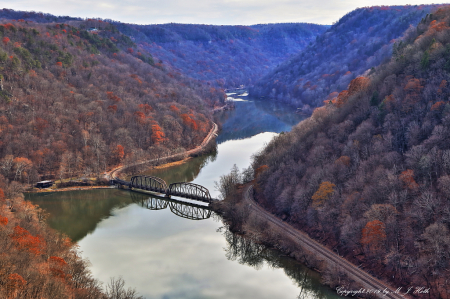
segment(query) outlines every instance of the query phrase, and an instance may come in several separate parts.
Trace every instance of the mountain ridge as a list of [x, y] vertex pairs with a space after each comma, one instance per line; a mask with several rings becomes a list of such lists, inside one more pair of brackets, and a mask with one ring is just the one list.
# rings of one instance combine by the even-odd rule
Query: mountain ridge
[[303, 108], [323, 106], [323, 101], [332, 99], [349, 84], [351, 80], [361, 75], [390, 57], [394, 43], [399, 40], [406, 30], [411, 29], [410, 25], [416, 26], [425, 16], [442, 5], [384, 6], [360, 8], [348, 13], [305, 49], [294, 57], [275, 68], [250, 88], [250, 95], [257, 97], [264, 97], [274, 100], [287, 103], [295, 107]]

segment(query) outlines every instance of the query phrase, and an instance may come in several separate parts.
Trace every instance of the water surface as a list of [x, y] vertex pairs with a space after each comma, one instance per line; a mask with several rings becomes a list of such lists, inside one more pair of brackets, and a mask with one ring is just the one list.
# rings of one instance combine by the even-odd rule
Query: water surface
[[[124, 277], [127, 286], [133, 287], [146, 298], [271, 298], [339, 298], [332, 290], [321, 285], [317, 274], [278, 252], [253, 243], [229, 232], [218, 218], [199, 205], [187, 205], [148, 195], [116, 189], [95, 190], [33, 195], [28, 197], [49, 211], [48, 224], [78, 241], [83, 256], [91, 260], [93, 276], [106, 283], [112, 277]], [[166, 182], [189, 181], [208, 187], [213, 197], [218, 197], [219, 193], [214, 187], [214, 181], [218, 181], [221, 175], [227, 174], [235, 163], [241, 169], [250, 166], [251, 155], [258, 151], [278, 133], [288, 130], [302, 118], [285, 107], [268, 103], [248, 101], [245, 97], [240, 97], [235, 110], [222, 112], [219, 116], [223, 124], [223, 129], [217, 139], [217, 152], [192, 159], [180, 166], [146, 172], [163, 178]]]

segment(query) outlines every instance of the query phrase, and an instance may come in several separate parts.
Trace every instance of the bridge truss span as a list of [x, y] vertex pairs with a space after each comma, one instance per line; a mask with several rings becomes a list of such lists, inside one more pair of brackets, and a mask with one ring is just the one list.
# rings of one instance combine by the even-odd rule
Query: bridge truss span
[[211, 203], [212, 199], [208, 189], [200, 185], [192, 183], [183, 182], [174, 183], [170, 184], [168, 190], [166, 194], [170, 196], [178, 196], [182, 197], [196, 200], [204, 202]]
[[131, 179], [130, 183], [130, 187], [139, 189], [144, 190], [162, 193], [166, 194], [168, 189], [167, 183], [162, 179], [157, 177], [149, 176], [133, 176]]
[[136, 175], [138, 176], [133, 176], [129, 182], [122, 180], [118, 178], [113, 178], [112, 183], [121, 186], [126, 186], [130, 189], [139, 189], [143, 191], [149, 191], [158, 193], [163, 194], [167, 197], [176, 196], [194, 200], [201, 201], [206, 203], [210, 203], [218, 200], [211, 198], [209, 190], [205, 187], [197, 184], [186, 182], [181, 182], [173, 183], [168, 186], [166, 182], [162, 179], [154, 176]]

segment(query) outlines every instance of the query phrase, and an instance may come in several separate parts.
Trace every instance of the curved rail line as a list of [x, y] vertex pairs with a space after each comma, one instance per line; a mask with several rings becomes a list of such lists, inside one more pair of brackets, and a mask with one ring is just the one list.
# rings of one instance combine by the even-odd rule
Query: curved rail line
[[209, 133], [204, 139], [201, 144], [193, 149], [186, 151], [186, 152], [174, 154], [159, 158], [142, 161], [136, 162], [129, 165], [125, 165], [119, 166], [110, 171], [105, 174], [105, 178], [109, 180], [123, 181], [116, 176], [121, 172], [128, 168], [153, 162], [170, 159], [177, 158], [183, 159], [186, 155], [190, 155], [195, 154], [203, 150], [206, 145], [215, 137], [216, 137], [218, 132], [218, 128], [217, 124], [213, 122], [212, 125], [213, 125]]
[[[145, 176], [133, 176], [130, 182], [123, 180], [118, 177], [119, 173], [127, 168], [167, 159], [180, 158], [200, 152], [218, 133], [218, 128], [217, 124], [213, 122], [213, 126], [208, 134], [204, 139], [200, 145], [188, 151], [167, 156], [160, 158], [137, 162], [129, 165], [119, 166], [104, 175], [109, 180], [114, 184], [118, 184], [147, 191], [151, 191], [165, 194], [169, 196], [173, 195], [201, 201], [209, 203], [213, 201], [211, 197], [208, 189], [200, 185], [182, 182], [183, 183], [175, 183], [168, 186], [165, 181], [157, 177]], [[175, 194], [169, 194], [173, 188]], [[183, 192], [183, 190], [189, 190], [189, 192]]]
[[[322, 256], [326, 259], [339, 266], [354, 278], [357, 282], [361, 282], [367, 290], [379, 290], [382, 294], [372, 294], [381, 298], [390, 298], [395, 299], [406, 298], [410, 298], [409, 296], [399, 293], [401, 294], [396, 293], [394, 289], [384, 283], [351, 263], [316, 241], [312, 239], [303, 232], [296, 229], [265, 210], [256, 203], [253, 199], [253, 186], [251, 185], [244, 190], [244, 200], [249, 204], [251, 209], [264, 218], [280, 228], [293, 237], [300, 243], [302, 247], [309, 251], [314, 252]], [[383, 291], [388, 292], [386, 295]]]

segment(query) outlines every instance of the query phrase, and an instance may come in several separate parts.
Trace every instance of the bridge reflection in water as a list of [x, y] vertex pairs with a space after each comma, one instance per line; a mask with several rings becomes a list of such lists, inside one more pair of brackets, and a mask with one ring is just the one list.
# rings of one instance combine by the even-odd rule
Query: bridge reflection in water
[[207, 219], [211, 217], [212, 211], [209, 206], [199, 205], [191, 203], [180, 201], [174, 199], [164, 198], [149, 194], [145, 194], [131, 191], [130, 194], [132, 201], [136, 203], [145, 208], [152, 210], [162, 210], [168, 207], [170, 208], [171, 212], [180, 217], [192, 220], [202, 220]]

